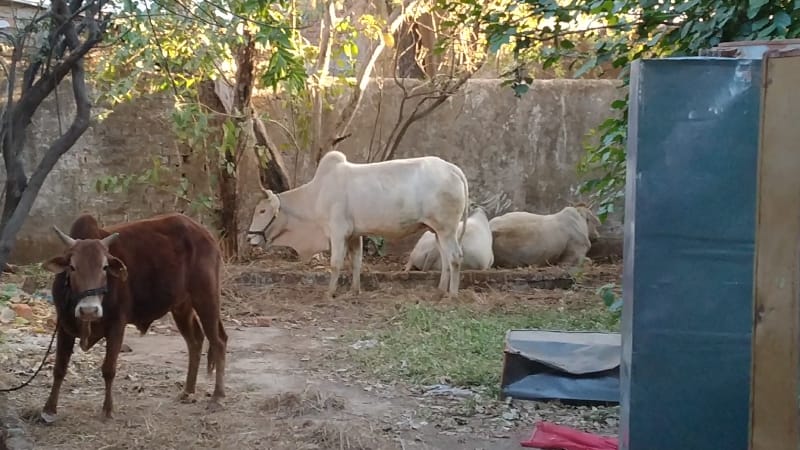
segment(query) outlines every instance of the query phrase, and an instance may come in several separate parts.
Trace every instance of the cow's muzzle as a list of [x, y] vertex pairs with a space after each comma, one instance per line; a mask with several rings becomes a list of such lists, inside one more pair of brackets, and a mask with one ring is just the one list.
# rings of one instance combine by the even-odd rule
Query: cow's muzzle
[[87, 322], [93, 322], [102, 319], [103, 315], [102, 297], [96, 296], [90, 296], [79, 302], [75, 308], [75, 315], [79, 320]]
[[75, 317], [80, 320], [91, 322], [102, 319], [103, 315], [103, 310], [102, 301], [108, 290], [107, 286], [87, 290], [76, 293], [71, 293], [69, 302], [75, 305], [74, 310]]
[[[278, 215], [274, 215], [272, 218], [262, 230], [253, 230], [251, 229], [247, 231], [247, 235], [249, 243], [253, 246], [259, 245], [263, 243], [265, 245], [269, 245], [271, 241], [267, 236], [267, 231], [275, 220]], [[256, 238], [262, 238], [260, 240]]]
[[254, 246], [260, 245], [262, 243], [268, 243], [267, 237], [265, 231], [266, 230], [258, 231], [248, 230], [247, 233], [248, 240], [251, 245]]

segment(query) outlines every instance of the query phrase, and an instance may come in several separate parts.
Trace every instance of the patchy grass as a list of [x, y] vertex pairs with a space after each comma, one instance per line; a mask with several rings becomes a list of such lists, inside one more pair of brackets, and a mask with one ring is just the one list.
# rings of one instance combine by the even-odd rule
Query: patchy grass
[[428, 384], [446, 382], [456, 386], [481, 387], [492, 393], [498, 392], [502, 363], [504, 339], [507, 331], [511, 329], [535, 329], [585, 331], [618, 331], [618, 322], [602, 305], [578, 311], [533, 310], [512, 312], [488, 311], [476, 311], [463, 307], [438, 308], [430, 305], [417, 304], [405, 306], [385, 330], [366, 336], [360, 335], [360, 339], [378, 339], [379, 345], [370, 349], [350, 350], [352, 358], [375, 376], [384, 380], [402, 378], [414, 384]]

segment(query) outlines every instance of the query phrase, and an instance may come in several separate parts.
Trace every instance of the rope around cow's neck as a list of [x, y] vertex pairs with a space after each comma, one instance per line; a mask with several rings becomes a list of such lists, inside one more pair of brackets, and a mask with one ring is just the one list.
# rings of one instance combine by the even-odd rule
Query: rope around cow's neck
[[55, 339], [59, 324], [56, 322], [52, 336], [46, 352], [39, 366], [33, 374], [28, 380], [21, 384], [12, 388], [0, 389], [0, 393], [10, 392], [18, 390], [23, 388], [27, 386], [36, 377], [43, 367], [50, 352], [52, 348], [53, 343]]

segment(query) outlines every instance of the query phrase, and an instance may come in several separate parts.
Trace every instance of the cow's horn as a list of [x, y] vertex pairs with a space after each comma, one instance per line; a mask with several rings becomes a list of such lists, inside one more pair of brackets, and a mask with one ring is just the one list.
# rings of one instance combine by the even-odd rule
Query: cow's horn
[[276, 214], [280, 207], [280, 198], [276, 195], [270, 190], [267, 190], [266, 193], [268, 199], [272, 207]]
[[264, 194], [268, 197], [272, 192], [272, 191], [266, 188], [261, 184], [259, 182], [259, 186]]
[[62, 241], [67, 247], [72, 247], [75, 243], [77, 241], [66, 234], [61, 231], [58, 227], [54, 225], [52, 228], [53, 228], [56, 233]]
[[107, 248], [119, 237], [119, 233], [114, 233], [106, 237], [101, 240], [101, 243]]

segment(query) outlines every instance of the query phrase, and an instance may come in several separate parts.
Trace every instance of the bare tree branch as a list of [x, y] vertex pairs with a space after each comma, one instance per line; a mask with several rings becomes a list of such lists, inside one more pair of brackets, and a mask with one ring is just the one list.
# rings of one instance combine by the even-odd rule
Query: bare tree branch
[[[406, 87], [404, 81], [400, 81], [397, 75], [398, 66], [396, 63], [393, 76], [395, 83], [402, 90], [403, 96], [400, 103], [396, 122], [385, 144], [381, 159], [385, 161], [394, 158], [397, 150], [408, 130], [412, 124], [428, 116], [454, 94], [481, 68], [485, 61], [485, 59], [478, 64], [469, 66], [459, 78], [455, 78], [455, 64], [451, 64], [451, 72], [441, 87], [437, 87], [437, 80], [443, 77], [435, 77], [414, 87], [409, 91]], [[422, 97], [416, 104], [410, 115], [405, 116], [405, 109], [408, 101], [417, 97]], [[477, 27], [473, 27], [473, 41], [479, 42], [477, 35]], [[399, 53], [396, 58], [400, 57]], [[454, 78], [455, 82], [451, 83]]]
[[[51, 8], [47, 16], [51, 21], [47, 39], [42, 42], [36, 60], [29, 63], [23, 79], [23, 88], [18, 101], [14, 101], [17, 67], [22, 61], [26, 38], [36, 33], [33, 25], [26, 26], [13, 41], [14, 49], [7, 87], [9, 94], [0, 125], [0, 133], [6, 172], [3, 213], [0, 223], [0, 267], [4, 266], [12, 250], [15, 237], [22, 227], [45, 180], [62, 155], [72, 147], [88, 128], [91, 120], [91, 106], [85, 81], [84, 56], [100, 42], [105, 31], [110, 17], [100, 12], [105, 0], [72, 0], [68, 6], [65, 0], [51, 0]], [[25, 131], [30, 124], [33, 116], [42, 103], [58, 86], [67, 74], [71, 74], [73, 95], [76, 107], [76, 113], [69, 128], [52, 142], [28, 179], [22, 163], [22, 154], [25, 143]], [[88, 30], [88, 35], [82, 43], [74, 20], [77, 15], [90, 10], [84, 18], [83, 30]], [[70, 53], [63, 56], [68, 48]], [[49, 66], [56, 60], [54, 67]]]
[[[368, 61], [359, 71], [356, 78], [358, 83], [353, 91], [347, 104], [343, 109], [340, 117], [334, 129], [333, 137], [330, 140], [330, 148], [335, 149], [337, 144], [342, 141], [337, 137], [345, 135], [352, 123], [353, 118], [361, 103], [372, 72], [376, 63], [386, 46], [385, 39], [381, 40], [372, 52]], [[389, 19], [389, 24], [388, 33], [394, 35], [406, 18], [408, 13], [414, 6], [418, 4], [418, 0], [404, 0], [402, 6], [393, 12]], [[316, 156], [317, 163], [321, 159], [324, 149], [320, 148]]]
[[[401, 141], [412, 124], [426, 117], [442, 104], [463, 86], [471, 77], [477, 69], [477, 68], [461, 76], [453, 86], [442, 92], [437, 96], [426, 97], [419, 102], [410, 116], [404, 121], [400, 120], [397, 124], [402, 123], [392, 141], [387, 142], [387, 149], [383, 156], [383, 160], [388, 160], [393, 158]], [[423, 104], [427, 100], [434, 100], [426, 108], [420, 109]]]
[[[76, 114], [70, 127], [50, 145], [42, 159], [38, 164], [7, 221], [4, 224], [0, 238], [0, 266], [5, 264], [11, 252], [15, 236], [21, 229], [46, 178], [60, 158], [65, 153], [73, 146], [89, 126], [91, 105], [88, 96], [85, 80], [85, 71], [82, 57], [91, 48], [90, 44], [99, 42], [99, 35], [90, 38], [82, 45], [56, 66], [51, 76], [39, 80], [33, 87], [38, 90], [32, 92], [39, 93], [46, 87], [52, 86], [51, 91], [58, 83], [54, 81], [49, 83], [41, 81], [46, 79], [61, 80], [65, 75], [60, 73], [68, 67], [72, 77], [73, 94], [76, 106]], [[77, 41], [78, 37], [72, 24], [68, 23], [64, 31], [64, 37], [71, 48], [77, 47]], [[41, 100], [37, 103], [19, 103], [29, 105], [40, 104]]]
[[322, 147], [326, 142], [323, 136], [323, 107], [325, 95], [325, 88], [329, 69], [332, 50], [334, 28], [336, 20], [335, 11], [335, 4], [334, 0], [326, 0], [326, 12], [320, 25], [320, 52], [316, 64], [317, 83], [312, 111], [313, 128], [311, 149], [318, 154], [322, 153]]

